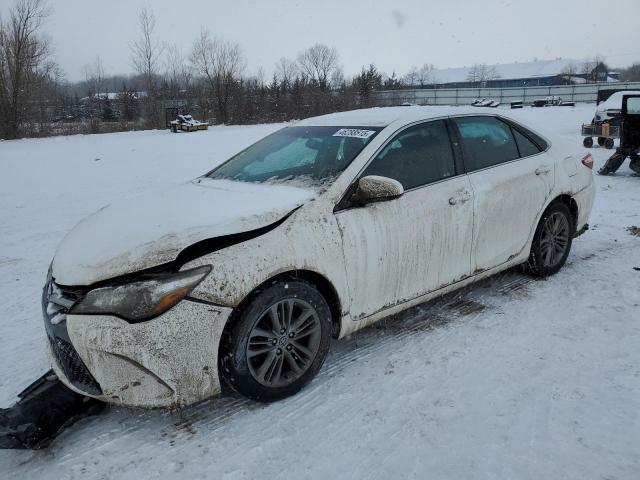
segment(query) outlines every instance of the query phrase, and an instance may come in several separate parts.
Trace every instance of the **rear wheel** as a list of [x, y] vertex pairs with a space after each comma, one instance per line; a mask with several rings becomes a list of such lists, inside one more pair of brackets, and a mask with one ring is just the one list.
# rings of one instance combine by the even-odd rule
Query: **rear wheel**
[[296, 393], [313, 378], [322, 366], [329, 348], [331, 333], [331, 311], [325, 299], [311, 284], [300, 280], [276, 282], [255, 295], [240, 312], [237, 321], [223, 338], [221, 361], [221, 373], [234, 390], [249, 398], [266, 402], [281, 399]]
[[603, 146], [605, 144], [606, 138], [604, 137], [598, 137], [597, 142], [599, 146]]
[[604, 144], [605, 148], [610, 149], [614, 148], [614, 139], [612, 138], [606, 138]]
[[573, 217], [569, 209], [564, 203], [556, 201], [549, 206], [542, 216], [535, 232], [531, 250], [527, 266], [530, 273], [537, 276], [547, 276], [556, 273], [564, 264], [569, 254], [575, 229]]

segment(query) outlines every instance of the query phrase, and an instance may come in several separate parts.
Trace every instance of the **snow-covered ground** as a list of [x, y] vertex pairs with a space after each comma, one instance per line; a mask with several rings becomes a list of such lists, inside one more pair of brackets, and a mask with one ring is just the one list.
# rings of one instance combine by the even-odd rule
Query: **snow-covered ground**
[[[0, 478], [110, 478], [129, 479], [152, 478], [365, 478], [528, 479], [640, 479], [640, 270], [640, 237], [632, 235], [627, 227], [640, 226], [640, 182], [625, 165], [615, 177], [597, 177], [598, 194], [588, 233], [576, 240], [566, 268], [548, 280], [534, 280], [517, 272], [508, 272], [385, 321], [335, 344], [319, 376], [297, 396], [271, 405], [256, 404], [231, 393], [180, 412], [142, 411], [112, 408], [101, 416], [79, 422], [43, 451], [0, 451]], [[48, 368], [39, 301], [40, 291], [50, 259], [60, 238], [81, 218], [114, 199], [184, 181], [203, 173], [236, 151], [279, 126], [215, 127], [206, 132], [178, 135], [157, 131], [0, 142], [0, 407], [12, 404], [18, 391]], [[525, 122], [550, 128], [575, 141], [576, 148], [582, 151], [579, 124], [593, 118], [594, 105], [571, 108], [526, 109], [513, 113]], [[598, 168], [611, 152], [599, 147], [592, 150]]]

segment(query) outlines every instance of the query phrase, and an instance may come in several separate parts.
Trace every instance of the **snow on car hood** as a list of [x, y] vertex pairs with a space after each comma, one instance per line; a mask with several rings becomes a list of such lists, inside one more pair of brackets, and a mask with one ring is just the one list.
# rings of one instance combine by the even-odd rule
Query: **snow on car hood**
[[132, 198], [107, 206], [78, 223], [67, 235], [60, 244], [53, 260], [52, 273], [56, 283], [73, 286], [88, 285], [103, 280], [163, 264], [174, 260], [181, 250], [199, 241], [226, 235], [245, 232], [267, 226], [280, 219], [315, 195], [313, 190], [281, 185], [256, 184], [203, 178], [165, 190]]

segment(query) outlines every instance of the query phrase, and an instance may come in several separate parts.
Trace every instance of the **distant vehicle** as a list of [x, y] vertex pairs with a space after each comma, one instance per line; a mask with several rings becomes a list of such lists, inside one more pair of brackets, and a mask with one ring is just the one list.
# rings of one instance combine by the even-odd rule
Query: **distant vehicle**
[[598, 105], [597, 106], [593, 121], [594, 124], [608, 123], [617, 126], [620, 124], [620, 116], [622, 105], [622, 100], [624, 95], [640, 95], [640, 91], [625, 90], [627, 91], [619, 91], [613, 94], [606, 100]]
[[513, 120], [473, 108], [416, 106], [366, 109], [310, 118], [276, 131], [195, 180], [155, 194], [111, 204], [79, 223], [62, 241], [51, 264], [43, 295], [43, 313], [54, 372], [69, 388], [106, 402], [139, 407], [172, 407], [196, 402], [220, 393], [222, 379], [242, 395], [260, 401], [274, 401], [298, 392], [321, 369], [332, 337], [341, 338], [390, 315], [520, 264], [537, 277], [555, 274], [565, 263], [574, 237], [585, 231], [594, 198], [593, 161], [561, 139], [556, 142]]
[[176, 119], [170, 122], [170, 127], [173, 132], [176, 132], [180, 130], [188, 132], [200, 130], [207, 130], [209, 125], [208, 122], [204, 122], [193, 119], [192, 115], [182, 114], [178, 114]]
[[555, 96], [548, 96], [544, 98], [540, 99], [536, 99], [532, 102], [534, 107], [557, 106], [561, 104], [562, 102], [562, 98], [554, 95]]
[[482, 98], [484, 99], [478, 99], [474, 100], [471, 104], [471, 106], [478, 107], [484, 107], [495, 108], [499, 106], [500, 104], [501, 103], [492, 99], [488, 99]]
[[555, 96], [548, 96], [544, 98], [540, 99], [535, 99], [532, 104], [532, 106], [537, 107], [562, 106], [575, 106], [575, 102], [563, 101], [561, 97], [553, 95]]

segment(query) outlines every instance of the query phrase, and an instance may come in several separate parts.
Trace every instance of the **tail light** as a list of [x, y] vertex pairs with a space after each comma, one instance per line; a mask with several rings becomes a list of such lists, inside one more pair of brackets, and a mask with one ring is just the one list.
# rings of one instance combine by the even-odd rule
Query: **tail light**
[[590, 169], [593, 169], [594, 162], [593, 158], [591, 154], [587, 154], [581, 159], [582, 164]]

